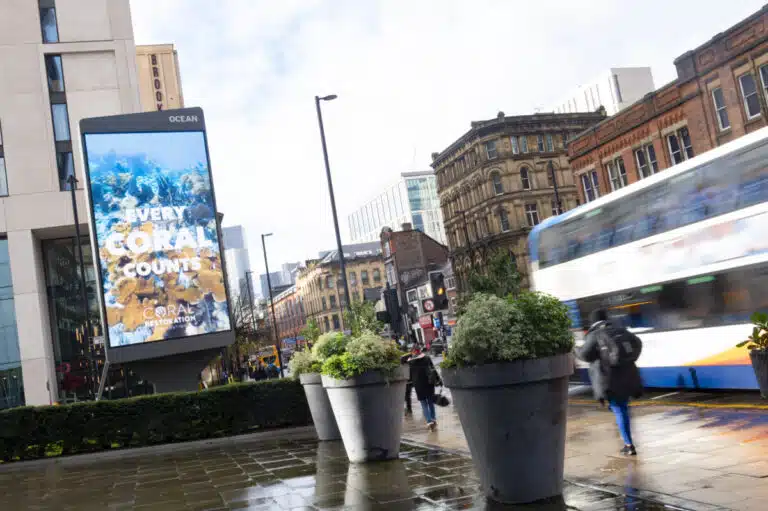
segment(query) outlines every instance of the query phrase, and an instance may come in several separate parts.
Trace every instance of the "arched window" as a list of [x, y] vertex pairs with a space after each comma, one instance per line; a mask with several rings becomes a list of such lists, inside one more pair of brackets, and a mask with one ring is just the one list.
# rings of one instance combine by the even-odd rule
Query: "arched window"
[[521, 181], [523, 191], [524, 190], [530, 190], [531, 188], [531, 184], [529, 172], [528, 168], [524, 167], [520, 169], [520, 173]]
[[503, 186], [501, 178], [500, 173], [496, 172], [492, 174], [492, 180], [494, 192], [495, 195], [500, 195], [504, 193]]

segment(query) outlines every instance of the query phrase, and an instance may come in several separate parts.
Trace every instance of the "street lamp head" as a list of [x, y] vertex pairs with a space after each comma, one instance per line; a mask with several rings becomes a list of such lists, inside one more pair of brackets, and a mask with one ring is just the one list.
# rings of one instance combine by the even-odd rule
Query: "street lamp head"
[[333, 94], [322, 97], [321, 97], [318, 99], [325, 101], [331, 101], [337, 98], [337, 95]]
[[268, 237], [273, 235], [273, 233], [266, 233], [261, 235], [263, 236], [261, 237]]

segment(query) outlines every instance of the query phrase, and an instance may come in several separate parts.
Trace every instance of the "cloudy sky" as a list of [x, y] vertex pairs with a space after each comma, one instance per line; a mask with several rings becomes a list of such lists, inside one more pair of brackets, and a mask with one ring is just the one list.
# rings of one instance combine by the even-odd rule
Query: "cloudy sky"
[[641, 3], [610, 0], [553, 0], [537, 2], [504, 0], [131, 0], [136, 44], [174, 43], [178, 52], [186, 106], [200, 106], [205, 110], [218, 204], [227, 225], [244, 225], [254, 271], [263, 271], [260, 233], [274, 232], [269, 241], [270, 267], [315, 256], [318, 251], [336, 246], [313, 97], [338, 93], [338, 100], [324, 104], [324, 118], [342, 236], [348, 242], [347, 215], [403, 172], [429, 169], [430, 153], [441, 150], [469, 129], [470, 121], [493, 118], [500, 109], [508, 115], [530, 113], [550, 105], [564, 93], [610, 67], [651, 66], [657, 88], [675, 78], [673, 59], [761, 8], [760, 0], [647, 0]]

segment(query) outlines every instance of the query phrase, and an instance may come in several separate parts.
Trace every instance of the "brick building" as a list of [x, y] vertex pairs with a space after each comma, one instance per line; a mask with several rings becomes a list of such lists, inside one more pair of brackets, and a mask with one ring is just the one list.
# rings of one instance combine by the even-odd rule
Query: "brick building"
[[568, 144], [569, 160], [575, 176], [581, 202], [587, 202], [765, 126], [768, 113], [768, 5], [759, 11], [714, 37], [709, 41], [674, 60], [678, 76], [676, 80], [649, 94], [628, 108], [585, 131]]

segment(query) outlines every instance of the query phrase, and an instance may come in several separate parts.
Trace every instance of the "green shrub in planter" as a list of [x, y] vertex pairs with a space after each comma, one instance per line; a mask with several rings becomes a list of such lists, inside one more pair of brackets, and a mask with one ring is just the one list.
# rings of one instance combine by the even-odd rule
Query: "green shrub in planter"
[[751, 361], [762, 397], [768, 399], [768, 313], [764, 312], [755, 312], [751, 317], [751, 322], [754, 324], [752, 334], [746, 340], [738, 344], [737, 347], [742, 347], [746, 346], [749, 351]]
[[453, 339], [443, 364], [442, 379], [450, 390], [479, 476], [486, 496], [503, 503], [520, 504], [556, 496], [562, 493], [568, 382], [568, 377], [573, 371], [573, 340], [567, 308], [556, 299], [545, 294], [524, 292], [504, 299], [494, 295], [476, 294], [471, 298], [458, 322]]
[[467, 305], [464, 313], [459, 320], [448, 352], [441, 366], [447, 368], [471, 366], [545, 357], [568, 353], [574, 348], [567, 307], [552, 296], [534, 292], [524, 292], [515, 297], [504, 299], [489, 294], [476, 294]]
[[312, 350], [304, 350], [295, 353], [289, 363], [289, 367], [292, 378], [298, 379], [302, 374], [313, 373], [319, 373], [321, 369], [322, 365], [316, 358]]
[[348, 379], [362, 374], [368, 371], [377, 371], [391, 376], [401, 364], [401, 355], [393, 343], [384, 340], [379, 336], [370, 332], [363, 332], [360, 336], [352, 338], [347, 342], [343, 352], [334, 354], [326, 359], [322, 365], [322, 374], [341, 380]]
[[321, 335], [312, 350], [316, 359], [322, 363], [333, 355], [340, 355], [344, 353], [350, 338], [339, 332], [334, 332]]
[[327, 393], [349, 460], [355, 462], [397, 459], [402, 436], [404, 407], [402, 402], [409, 371], [407, 366], [401, 365], [401, 354], [392, 342], [370, 332], [364, 332], [360, 335], [349, 339], [342, 352], [329, 356], [322, 364], [322, 383]]

